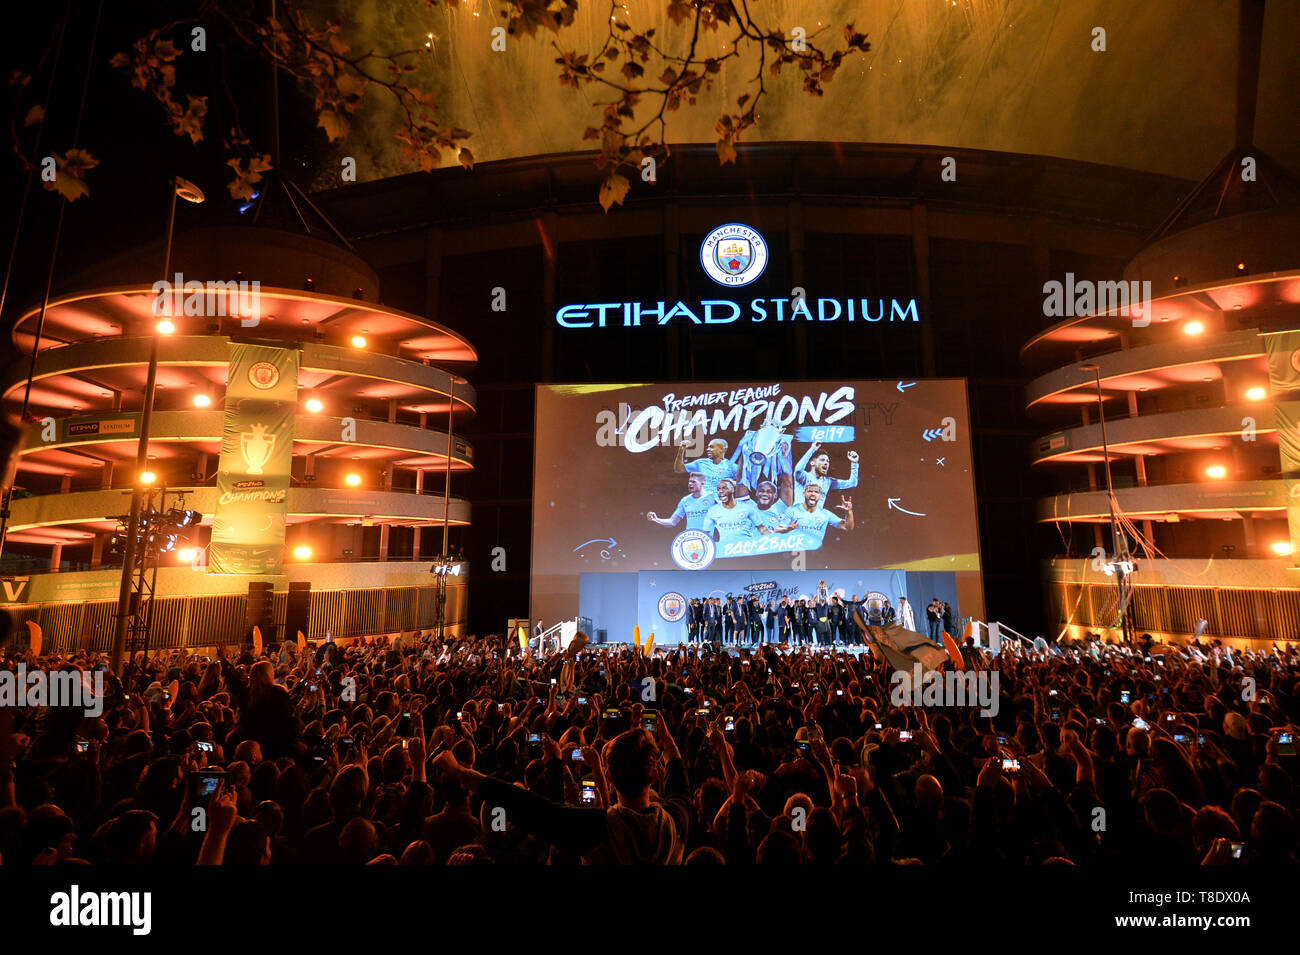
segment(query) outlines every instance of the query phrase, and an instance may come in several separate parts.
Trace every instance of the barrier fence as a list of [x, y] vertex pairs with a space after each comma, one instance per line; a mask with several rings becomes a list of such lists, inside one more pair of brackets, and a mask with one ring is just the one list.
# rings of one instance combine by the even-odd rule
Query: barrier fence
[[[1300, 640], [1300, 591], [1267, 589], [1148, 586], [1134, 585], [1131, 605], [1137, 631], [1192, 635], [1199, 620], [1206, 620], [1205, 636], [1273, 641]], [[1049, 609], [1053, 619], [1085, 627], [1111, 627], [1116, 625], [1116, 588], [1114, 584], [1054, 582], [1048, 588]]]

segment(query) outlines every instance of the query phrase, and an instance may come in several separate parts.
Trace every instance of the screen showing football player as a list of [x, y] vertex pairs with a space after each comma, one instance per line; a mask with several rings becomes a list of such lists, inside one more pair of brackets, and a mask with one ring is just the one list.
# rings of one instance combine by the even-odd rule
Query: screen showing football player
[[763, 480], [758, 483], [755, 489], [753, 499], [756, 504], [758, 513], [763, 524], [774, 530], [785, 523], [784, 514], [787, 509], [786, 504], [781, 501], [776, 485], [772, 481]]
[[653, 511], [647, 513], [647, 520], [669, 527], [676, 527], [685, 517], [687, 530], [701, 530], [708, 511], [716, 502], [716, 498], [705, 495], [705, 480], [702, 475], [693, 473], [688, 476], [688, 493], [682, 497], [670, 518], [661, 518]]
[[752, 539], [759, 533], [765, 534], [772, 533], [772, 529], [763, 524], [757, 508], [751, 500], [739, 501], [735, 499], [735, 482], [729, 479], [722, 479], [717, 486], [718, 503], [712, 506], [706, 516], [701, 530], [710, 534], [716, 529], [719, 544]]
[[851, 449], [846, 455], [850, 465], [849, 477], [843, 479], [835, 478], [830, 475], [831, 462], [829, 452], [822, 450], [821, 442], [814, 442], [800, 460], [795, 470], [795, 479], [803, 488], [814, 484], [820, 487], [820, 506], [824, 507], [831, 490], [845, 490], [857, 487], [859, 476], [859, 454]]
[[[816, 549], [822, 545], [827, 527], [841, 527], [848, 532], [854, 528], [852, 501], [845, 495], [840, 503], [830, 510], [821, 506], [821, 490], [819, 485], [811, 483], [804, 488], [804, 499], [802, 504], [788, 509], [785, 514], [785, 524], [775, 530], [779, 533], [788, 533], [798, 528], [806, 543], [804, 549]], [[842, 509], [845, 513], [843, 519], [832, 511]]]
[[778, 497], [783, 505], [788, 506], [794, 503], [794, 471], [792, 453], [792, 438], [781, 433], [780, 429], [773, 426], [766, 426], [758, 430], [746, 432], [739, 442], [731, 459], [738, 462], [739, 469], [737, 497], [742, 498], [746, 497], [746, 488], [753, 492], [763, 480], [772, 481], [778, 489]]
[[724, 479], [736, 480], [738, 472], [736, 462], [727, 458], [728, 442], [721, 438], [714, 438], [707, 446], [705, 456], [689, 462], [685, 461], [685, 449], [679, 450], [675, 465], [675, 471], [698, 474], [705, 480], [704, 495], [710, 499], [715, 495], [718, 482]]

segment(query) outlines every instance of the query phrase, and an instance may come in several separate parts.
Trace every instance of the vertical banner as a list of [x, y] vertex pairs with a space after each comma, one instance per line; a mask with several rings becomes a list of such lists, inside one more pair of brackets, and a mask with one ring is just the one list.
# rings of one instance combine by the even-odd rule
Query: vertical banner
[[1300, 331], [1293, 330], [1265, 336], [1271, 390], [1274, 400], [1276, 428], [1279, 440], [1281, 475], [1286, 493], [1289, 537], [1293, 564], [1300, 559]]
[[292, 445], [297, 398], [299, 351], [264, 345], [231, 342], [222, 444], [217, 479], [218, 498], [207, 565], [208, 573], [261, 575], [281, 573], [285, 535], [285, 520], [292, 461]]

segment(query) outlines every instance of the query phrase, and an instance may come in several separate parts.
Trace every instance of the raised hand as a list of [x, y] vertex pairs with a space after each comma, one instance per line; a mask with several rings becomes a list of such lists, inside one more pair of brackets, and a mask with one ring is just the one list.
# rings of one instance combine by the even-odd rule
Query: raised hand
[[210, 799], [208, 810], [208, 819], [210, 828], [218, 832], [227, 832], [233, 827], [237, 816], [237, 797], [234, 788], [227, 789], [223, 785]]

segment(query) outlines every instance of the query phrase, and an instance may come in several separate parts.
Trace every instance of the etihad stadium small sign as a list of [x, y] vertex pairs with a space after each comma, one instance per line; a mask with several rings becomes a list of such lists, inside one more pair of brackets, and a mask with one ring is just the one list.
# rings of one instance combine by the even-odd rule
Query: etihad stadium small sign
[[[667, 325], [673, 321], [694, 325], [752, 324], [794, 322], [920, 322], [916, 299], [875, 298], [808, 298], [803, 288], [794, 288], [789, 298], [753, 298], [747, 303], [724, 299], [694, 301], [616, 302], [565, 305], [558, 309], [554, 318], [559, 326], [572, 329], [618, 327], [631, 328]], [[768, 246], [759, 232], [740, 223], [729, 223], [712, 230], [700, 245], [700, 267], [715, 283], [731, 289], [752, 283], [764, 273], [769, 257]]]

